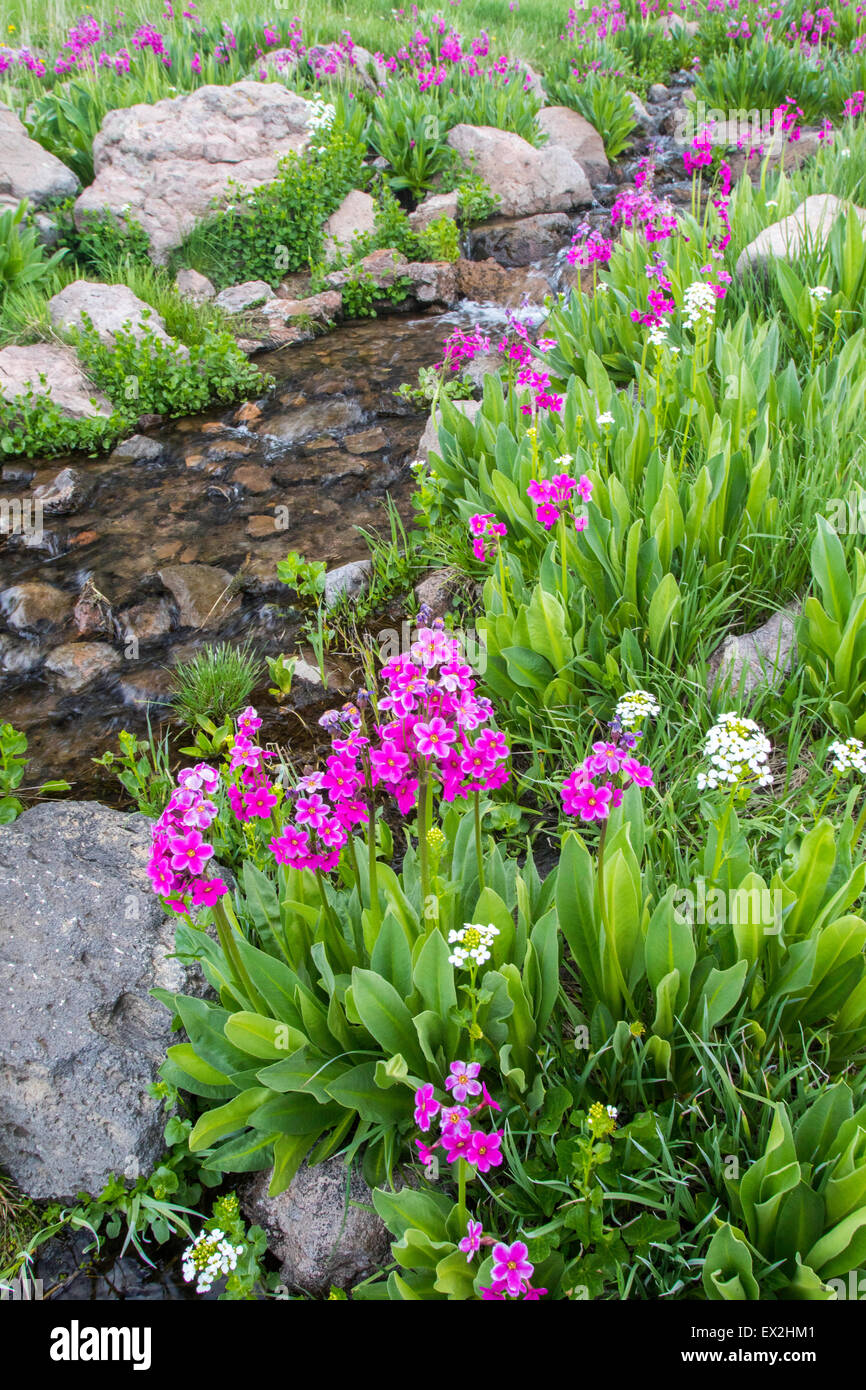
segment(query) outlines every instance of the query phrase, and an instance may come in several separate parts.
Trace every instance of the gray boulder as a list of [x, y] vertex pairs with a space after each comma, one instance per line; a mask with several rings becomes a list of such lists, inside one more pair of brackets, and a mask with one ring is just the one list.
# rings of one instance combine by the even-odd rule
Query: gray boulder
[[580, 164], [592, 182], [603, 182], [609, 177], [610, 169], [601, 135], [585, 118], [571, 108], [562, 106], [552, 106], [542, 109], [538, 114], [537, 123], [548, 136], [548, 147], [561, 147]]
[[90, 418], [101, 415], [110, 416], [112, 412], [111, 402], [86, 376], [73, 351], [65, 345], [40, 342], [27, 345], [11, 345], [0, 350], [0, 397], [10, 401], [32, 389], [34, 396], [48, 396], [62, 413], [74, 419]]
[[46, 207], [75, 195], [79, 187], [78, 178], [61, 160], [30, 138], [18, 116], [4, 105], [0, 105], [0, 207], [0, 211], [9, 206], [15, 207], [26, 198], [34, 208]]
[[459, 124], [448, 133], [447, 142], [467, 164], [474, 162], [476, 170], [499, 197], [499, 212], [505, 217], [525, 217], [544, 212], [567, 211], [592, 203], [592, 193], [587, 176], [580, 164], [561, 145], [537, 149], [515, 133], [493, 128]]
[[280, 1275], [287, 1286], [321, 1296], [332, 1286], [348, 1288], [382, 1268], [389, 1261], [390, 1237], [384, 1224], [372, 1208], [372, 1192], [355, 1168], [349, 1175], [340, 1156], [311, 1167], [304, 1162], [287, 1190], [276, 1197], [268, 1197], [269, 1172], [258, 1173], [241, 1189], [241, 1206], [248, 1220], [261, 1226], [267, 1234], [270, 1249], [280, 1262]]
[[353, 597], [363, 592], [369, 583], [371, 570], [371, 561], [369, 559], [350, 562], [327, 572], [325, 577], [324, 602], [325, 609], [332, 609], [343, 596]]
[[[88, 316], [101, 342], [109, 346], [114, 346], [116, 334], [121, 330], [129, 331], [139, 341], [148, 334], [167, 345], [176, 342], [165, 331], [164, 321], [159, 313], [123, 284], [108, 284], [80, 279], [71, 283], [49, 300], [48, 311], [52, 325], [61, 331], [80, 330], [84, 327], [84, 314]], [[184, 347], [183, 353], [189, 355]]]
[[790, 667], [795, 647], [795, 627], [796, 611], [782, 610], [773, 615], [765, 624], [749, 633], [728, 636], [710, 658], [708, 687], [710, 693], [716, 685], [722, 686], [728, 683], [732, 696], [741, 693], [748, 698], [761, 684], [776, 689], [780, 688]]
[[0, 1085], [0, 1166], [33, 1198], [71, 1198], [83, 1190], [97, 1195], [112, 1173], [133, 1178], [154, 1168], [163, 1149], [161, 1104], [146, 1093], [172, 1040], [169, 1012], [148, 994], [156, 984], [175, 992], [186, 988], [186, 971], [166, 954], [172, 949], [172, 933], [145, 874], [150, 842], [149, 823], [141, 816], [124, 814], [92, 802], [40, 804], [0, 831], [0, 950], [5, 1004], [0, 1019], [0, 1042], [4, 1063]]

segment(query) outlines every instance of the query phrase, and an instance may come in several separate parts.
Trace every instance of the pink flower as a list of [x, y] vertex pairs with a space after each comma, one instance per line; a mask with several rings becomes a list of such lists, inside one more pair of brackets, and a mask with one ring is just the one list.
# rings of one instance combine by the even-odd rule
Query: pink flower
[[214, 853], [213, 847], [206, 843], [197, 830], [190, 830], [187, 835], [171, 837], [168, 843], [171, 851], [171, 868], [176, 871], [184, 871], [194, 877], [201, 875], [208, 861]]
[[475, 1131], [471, 1139], [471, 1149], [467, 1159], [482, 1173], [486, 1173], [492, 1168], [500, 1166], [504, 1160], [500, 1150], [502, 1135], [498, 1132], [488, 1135], [481, 1131]]
[[455, 740], [456, 736], [453, 730], [449, 729], [444, 719], [435, 715], [428, 723], [419, 722], [415, 727], [414, 732], [418, 751], [421, 756], [442, 759], [448, 755], [449, 747]]
[[503, 1286], [507, 1293], [513, 1297], [519, 1296], [529, 1282], [534, 1272], [534, 1266], [528, 1259], [528, 1248], [522, 1241], [515, 1241], [510, 1246], [500, 1243], [493, 1247], [493, 1266], [491, 1272], [494, 1288], [498, 1285]]
[[435, 1098], [433, 1085], [427, 1082], [415, 1092], [415, 1105], [414, 1118], [420, 1129], [425, 1132], [429, 1130], [432, 1118], [440, 1111], [440, 1104]]
[[458, 1248], [467, 1255], [467, 1263], [471, 1262], [472, 1257], [480, 1250], [482, 1232], [483, 1230], [482, 1223], [469, 1219], [467, 1223], [467, 1235], [460, 1240]]
[[481, 1094], [482, 1087], [477, 1078], [481, 1070], [480, 1063], [465, 1063], [461, 1061], [454, 1061], [450, 1067], [450, 1074], [446, 1079], [445, 1088], [452, 1093], [454, 1099], [462, 1102], [470, 1096], [475, 1096]]
[[621, 768], [623, 773], [636, 785], [644, 787], [653, 785], [653, 774], [651, 766], [642, 764], [635, 758], [628, 757], [622, 760]]

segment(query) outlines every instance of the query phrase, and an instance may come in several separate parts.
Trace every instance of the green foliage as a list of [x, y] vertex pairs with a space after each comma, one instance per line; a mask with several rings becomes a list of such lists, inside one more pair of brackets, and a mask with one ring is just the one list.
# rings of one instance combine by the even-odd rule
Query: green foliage
[[134, 802], [138, 811], [152, 819], [158, 819], [165, 808], [174, 785], [170, 765], [170, 753], [167, 733], [158, 743], [150, 731], [148, 739], [142, 739], [123, 729], [118, 735], [119, 753], [108, 751], [93, 762], [97, 765], [115, 772], [117, 779]]
[[588, 70], [581, 73], [570, 69], [566, 77], [549, 76], [544, 80], [548, 95], [553, 102], [571, 107], [585, 118], [602, 136], [608, 160], [616, 160], [627, 147], [636, 125], [631, 98], [626, 85], [616, 73], [599, 70]]
[[375, 100], [368, 137], [370, 144], [377, 154], [386, 160], [390, 170], [389, 179], [392, 189], [409, 191], [413, 198], [418, 199], [435, 187], [438, 181], [455, 167], [456, 155], [445, 142], [448, 127], [444, 116], [438, 113], [437, 106], [422, 93], [393, 86]]
[[[26, 735], [14, 729], [11, 723], [0, 724], [0, 825], [8, 824], [24, 810], [23, 802], [13, 793], [20, 789], [27, 763], [26, 753], [28, 742]], [[50, 795], [57, 792], [70, 790], [70, 785], [61, 779], [44, 782], [40, 788], [34, 790], [35, 795]]]
[[61, 249], [46, 258], [44, 248], [38, 239], [35, 229], [27, 224], [28, 204], [25, 199], [15, 208], [8, 208], [0, 213], [0, 314], [4, 310], [6, 297], [20, 291], [26, 287], [40, 284], [49, 280], [55, 267], [60, 264], [65, 252]]
[[806, 673], [808, 686], [826, 702], [830, 720], [841, 733], [862, 738], [866, 735], [866, 586], [866, 553], [860, 549], [853, 550], [854, 572], [850, 574], [839, 537], [826, 519], [819, 515], [811, 551], [812, 581], [817, 591], [806, 599], [803, 614], [797, 627], [799, 661]]
[[100, 85], [71, 80], [60, 89], [47, 92], [32, 103], [27, 113], [26, 123], [29, 135], [51, 153], [63, 161], [77, 176], [82, 186], [87, 187], [94, 182], [93, 141], [100, 130], [103, 119], [110, 108]]

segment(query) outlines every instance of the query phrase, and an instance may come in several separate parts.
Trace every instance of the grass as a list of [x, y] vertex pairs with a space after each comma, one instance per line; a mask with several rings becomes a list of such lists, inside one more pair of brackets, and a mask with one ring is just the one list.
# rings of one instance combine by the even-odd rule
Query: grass
[[264, 663], [253, 654], [248, 643], [236, 647], [228, 642], [206, 646], [187, 662], [182, 663], [175, 668], [172, 678], [172, 706], [189, 727], [195, 727], [200, 719], [210, 719], [218, 724], [238, 713], [248, 703], [253, 690], [264, 673]]

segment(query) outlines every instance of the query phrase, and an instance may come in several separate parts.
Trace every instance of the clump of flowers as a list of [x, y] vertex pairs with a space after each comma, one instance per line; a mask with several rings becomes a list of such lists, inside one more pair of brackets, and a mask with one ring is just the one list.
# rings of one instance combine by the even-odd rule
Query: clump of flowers
[[473, 539], [472, 551], [475, 558], [482, 563], [494, 559], [502, 540], [508, 535], [506, 523], [496, 522], [494, 514], [477, 513], [470, 518], [469, 525], [470, 534]]
[[570, 456], [564, 454], [555, 461], [554, 466], [564, 469], [548, 480], [533, 479], [527, 487], [527, 494], [535, 505], [536, 520], [548, 531], [554, 527], [562, 516], [570, 517], [577, 532], [586, 529], [588, 519], [583, 506], [577, 503], [577, 497], [584, 503], [590, 500], [592, 493], [592, 482], [585, 474], [576, 479], [565, 470], [574, 462]]
[[603, 1138], [615, 1132], [618, 1115], [618, 1109], [611, 1105], [607, 1105], [595, 1101], [589, 1108], [586, 1116], [594, 1139]]
[[696, 281], [688, 285], [684, 293], [683, 314], [685, 325], [695, 331], [700, 327], [707, 326], [712, 323], [716, 309], [717, 295], [713, 286], [704, 281]]
[[459, 968], [465, 968], [468, 964], [472, 969], [484, 963], [491, 958], [491, 948], [494, 939], [499, 933], [499, 929], [493, 924], [471, 924], [467, 923], [462, 928], [449, 931], [448, 941], [453, 947], [453, 951], [449, 958], [451, 964]]
[[866, 777], [866, 745], [859, 739], [853, 737], [843, 741], [835, 741], [830, 744], [828, 752], [832, 755], [831, 769], [839, 778], [853, 772]]
[[727, 787], [746, 796], [752, 786], [763, 787], [772, 785], [772, 775], [769, 769], [770, 742], [757, 723], [734, 712], [728, 712], [720, 716], [717, 722], [710, 730], [702, 753], [709, 763], [708, 769], [699, 773], [697, 777], [698, 791], [713, 790]]
[[218, 804], [212, 799], [220, 783], [220, 773], [208, 764], [200, 763], [193, 768], [185, 769], [178, 775], [178, 786], [172, 793], [164, 811], [152, 829], [152, 841], [148, 872], [154, 891], [163, 897], [175, 912], [185, 912], [189, 902], [195, 907], [210, 906], [229, 890], [223, 880], [205, 876], [214, 851], [201, 832], [207, 831], [218, 814]]
[[609, 725], [611, 739], [593, 742], [592, 751], [564, 782], [561, 795], [564, 813], [588, 821], [606, 821], [612, 810], [620, 806], [625, 789], [632, 784], [642, 787], [653, 786], [653, 769], [632, 755], [639, 735], [623, 729], [617, 715]]
[[238, 1258], [244, 1251], [244, 1245], [234, 1245], [220, 1228], [202, 1231], [186, 1248], [182, 1257], [182, 1273], [184, 1281], [188, 1283], [195, 1282], [197, 1294], [206, 1294], [217, 1279], [228, 1275], [236, 1268]]
[[644, 719], [657, 717], [660, 712], [660, 705], [650, 693], [640, 690], [626, 692], [619, 700], [615, 708], [615, 717], [624, 731], [639, 729]]

